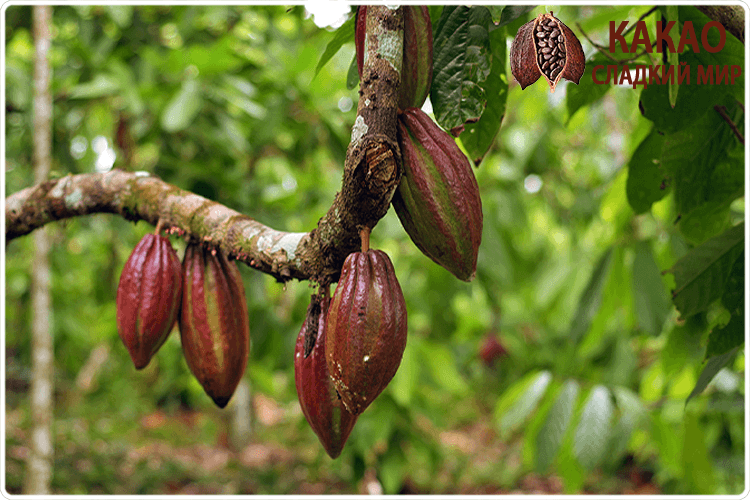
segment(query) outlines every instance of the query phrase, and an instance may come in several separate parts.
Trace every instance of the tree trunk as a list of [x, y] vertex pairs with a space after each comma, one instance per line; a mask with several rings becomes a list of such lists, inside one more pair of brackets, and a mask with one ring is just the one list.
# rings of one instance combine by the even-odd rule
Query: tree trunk
[[[51, 326], [49, 250], [50, 244], [47, 232], [44, 228], [34, 234], [35, 247], [32, 262], [32, 276], [31, 295], [33, 322], [32, 331], [31, 418], [33, 423], [27, 473], [24, 488], [24, 494], [49, 495], [52, 475], [53, 445], [52, 431], [53, 415], [53, 352]], [[48, 6], [33, 6], [33, 26], [36, 51], [34, 71], [34, 161], [35, 179], [37, 183], [45, 181], [50, 173], [51, 151], [52, 100], [50, 90], [50, 69], [48, 56], [51, 40], [50, 28], [52, 8]]]

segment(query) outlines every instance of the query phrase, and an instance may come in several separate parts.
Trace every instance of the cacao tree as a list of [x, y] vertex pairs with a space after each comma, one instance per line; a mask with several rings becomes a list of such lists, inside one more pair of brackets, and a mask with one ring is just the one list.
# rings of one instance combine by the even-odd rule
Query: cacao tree
[[[205, 392], [223, 409], [243, 376], [262, 392], [290, 404], [311, 440], [300, 444], [328, 473], [364, 488], [375, 481], [388, 494], [416, 490], [451, 492], [452, 484], [430, 484], [440, 471], [456, 466], [446, 459], [447, 425], [474, 426], [524, 450], [517, 471], [478, 468], [474, 481], [513, 491], [524, 473], [557, 473], [566, 492], [586, 491], [593, 470], [615, 471], [627, 458], [657, 469], [663, 492], [732, 493], [737, 474], [714, 464], [745, 448], [736, 377], [744, 363], [744, 41], [727, 11], [689, 6], [562, 7], [506, 6], [353, 7], [340, 27], [322, 31], [306, 18], [304, 7], [117, 6], [55, 6], [54, 11], [54, 172], [40, 184], [27, 176], [29, 127], [27, 6], [12, 6], [6, 13], [6, 360], [12, 377], [21, 366], [9, 352], [25, 352], [23, 334], [27, 322], [25, 235], [42, 227], [54, 228], [57, 285], [97, 300], [60, 318], [55, 339], [72, 349], [55, 353], [62, 372], [78, 373], [94, 338], [131, 369], [125, 378], [103, 371], [103, 392], [201, 409]], [[690, 22], [697, 33], [717, 19], [727, 32], [721, 52], [672, 51], [666, 65], [741, 67], [743, 74], [729, 85], [596, 85], [594, 67], [662, 64], [655, 53], [609, 53], [606, 20], [645, 21], [653, 40], [656, 21]], [[141, 236], [171, 256], [170, 236], [184, 260], [180, 271], [135, 244]], [[565, 47], [554, 68], [543, 61], [553, 33]], [[234, 486], [232, 492], [280, 492], [278, 481]], [[74, 298], [60, 294], [52, 309], [73, 311]], [[123, 420], [137, 421], [143, 414], [130, 406]], [[543, 74], [554, 94], [533, 82]], [[146, 380], [154, 384], [154, 394], [140, 395]], [[627, 43], [644, 34], [631, 30], [623, 34]], [[67, 492], [64, 480], [58, 478], [54, 491]], [[140, 283], [149, 272], [161, 279]], [[169, 332], [177, 320], [180, 338]], [[79, 374], [75, 387], [88, 387]]]

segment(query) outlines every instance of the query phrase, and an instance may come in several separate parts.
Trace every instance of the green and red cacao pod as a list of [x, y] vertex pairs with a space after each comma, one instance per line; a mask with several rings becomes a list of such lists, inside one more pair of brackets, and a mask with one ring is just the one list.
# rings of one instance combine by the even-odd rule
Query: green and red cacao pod
[[327, 335], [325, 348], [328, 369], [335, 388], [347, 410], [354, 415], [361, 414], [385, 388], [396, 373], [405, 348], [407, 335], [407, 313], [404, 298], [390, 259], [383, 251], [370, 249], [364, 252], [354, 252], [347, 256], [328, 311], [326, 330]]
[[224, 408], [232, 396], [244, 373], [248, 361], [249, 349], [249, 321], [242, 278], [235, 263], [229, 261], [220, 250], [213, 250], [201, 245], [191, 243], [187, 247], [183, 261], [183, 297], [179, 325], [184, 356], [191, 371], [207, 393], [220, 408]]
[[179, 258], [166, 237], [147, 233], [134, 248], [124, 267], [120, 277], [116, 301], [118, 333], [129, 352], [136, 369], [143, 369], [167, 339], [177, 319], [180, 308], [182, 280], [182, 271]]
[[475, 277], [477, 258], [482, 235], [483, 217], [479, 189], [469, 161], [449, 134], [440, 128], [428, 115], [416, 108], [408, 108], [399, 115], [399, 129], [398, 138], [402, 156], [403, 171], [401, 180], [391, 202], [403, 226], [416, 246], [426, 255], [462, 280], [470, 281]]
[[[406, 109], [412, 107], [421, 107], [424, 103], [430, 92], [433, 70], [433, 36], [430, 16], [427, 6], [417, 6], [407, 5], [402, 7], [404, 22], [403, 59], [398, 105], [399, 109]], [[355, 46], [358, 70], [361, 80], [364, 62], [366, 29], [366, 18], [367, 6], [359, 6], [355, 22]]]
[[[308, 309], [307, 316], [297, 339], [294, 358], [295, 382], [300, 406], [308, 422], [330, 457], [335, 459], [339, 456], [358, 417], [348, 412], [344, 407], [337, 393], [328, 371], [325, 354], [326, 342], [326, 315], [330, 299], [326, 297], [319, 300], [315, 295]], [[314, 344], [306, 357], [305, 353], [306, 338], [311, 338]], [[310, 332], [316, 328], [317, 332]]]

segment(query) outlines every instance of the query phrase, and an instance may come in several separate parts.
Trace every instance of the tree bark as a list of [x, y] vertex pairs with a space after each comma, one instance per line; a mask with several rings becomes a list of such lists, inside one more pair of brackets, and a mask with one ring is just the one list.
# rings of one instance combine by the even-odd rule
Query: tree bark
[[144, 172], [128, 173], [116, 170], [101, 174], [84, 174], [46, 181], [6, 197], [6, 242], [26, 234], [50, 222], [70, 217], [102, 212], [118, 214], [129, 220], [144, 220], [154, 225], [160, 221], [165, 229], [214, 246], [240, 261], [283, 282], [291, 279], [310, 280], [326, 285], [338, 280], [343, 261], [349, 253], [360, 250], [359, 230], [364, 227], [373, 228], [387, 211], [401, 175], [400, 156], [396, 135], [397, 103], [403, 47], [403, 19], [401, 10], [376, 5], [367, 11], [368, 55], [364, 61], [357, 116], [346, 158], [341, 190], [315, 229], [308, 233], [290, 233], [273, 229], [218, 203], [168, 184]]
[[[53, 358], [53, 347], [51, 325], [50, 274], [48, 255], [50, 246], [49, 238], [45, 230], [35, 233], [34, 241], [35, 245], [32, 266], [31, 298], [33, 315], [32, 334], [31, 400], [30, 408], [32, 421], [31, 442], [24, 488], [24, 494], [49, 495], [52, 475], [53, 449], [52, 427], [53, 423]], [[39, 183], [47, 179], [50, 171], [51, 156], [52, 102], [50, 90], [50, 69], [48, 56], [51, 40], [50, 29], [52, 8], [48, 6], [33, 6], [33, 26], [36, 49], [34, 69], [34, 163], [35, 181]]]

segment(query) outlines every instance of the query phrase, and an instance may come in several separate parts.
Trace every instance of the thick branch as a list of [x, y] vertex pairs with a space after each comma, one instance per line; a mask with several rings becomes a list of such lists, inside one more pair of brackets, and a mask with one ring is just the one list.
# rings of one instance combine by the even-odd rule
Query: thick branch
[[700, 5], [695, 7], [711, 19], [719, 22], [731, 33], [742, 42], [745, 43], [745, 13], [743, 7], [738, 5]]
[[367, 54], [364, 62], [358, 111], [345, 163], [342, 186], [327, 214], [318, 222], [318, 227], [309, 233], [288, 233], [275, 230], [220, 204], [183, 190], [146, 174], [133, 174], [115, 170], [102, 174], [84, 174], [48, 181], [9, 196], [6, 200], [6, 242], [23, 235], [49, 222], [98, 212], [119, 214], [129, 220], [144, 220], [154, 225], [161, 220], [163, 227], [196, 240], [210, 242], [241, 261], [282, 281], [293, 279], [309, 279], [326, 284], [337, 280], [344, 260], [349, 253], [360, 250], [359, 228], [374, 227], [387, 211], [400, 178], [400, 154], [396, 136], [397, 102], [403, 46], [403, 21], [401, 10], [375, 6], [367, 9]]

